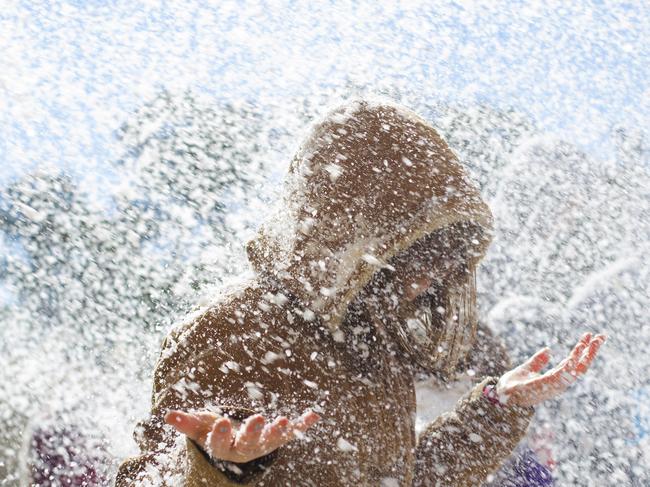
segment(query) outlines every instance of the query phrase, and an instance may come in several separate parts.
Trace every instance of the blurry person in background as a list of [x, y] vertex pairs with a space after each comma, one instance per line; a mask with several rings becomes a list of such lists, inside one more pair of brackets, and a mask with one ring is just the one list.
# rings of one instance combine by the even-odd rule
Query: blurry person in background
[[106, 485], [109, 481], [108, 470], [112, 460], [105, 441], [85, 429], [82, 430], [78, 424], [73, 424], [74, 414], [67, 418], [65, 414], [38, 418], [27, 428], [23, 450], [22, 486], [55, 487], [98, 487]]
[[246, 247], [253, 271], [179, 324], [165, 338], [154, 374], [151, 413], [134, 431], [140, 453], [122, 463], [115, 482], [118, 487], [147, 486], [307, 485], [314, 486], [478, 486], [503, 464], [525, 434], [537, 404], [561, 394], [589, 368], [606, 336], [585, 333], [565, 359], [544, 374], [551, 352], [544, 347], [523, 364], [504, 373], [481, 378], [453, 408], [426, 424], [418, 439], [415, 433], [415, 376], [424, 372], [447, 379], [471, 353], [477, 333], [476, 270], [492, 239], [492, 213], [465, 174], [462, 165], [433, 128], [414, 113], [396, 105], [363, 101], [341, 107], [315, 126], [290, 165], [281, 207]]

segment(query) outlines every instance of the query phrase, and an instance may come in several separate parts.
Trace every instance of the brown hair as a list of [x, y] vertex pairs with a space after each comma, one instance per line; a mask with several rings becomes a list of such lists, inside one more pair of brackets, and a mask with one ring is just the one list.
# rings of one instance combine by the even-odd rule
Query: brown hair
[[[457, 271], [444, 282], [437, 284], [412, 302], [396, 302], [392, 296], [391, 269], [383, 269], [374, 276], [349, 311], [364, 315], [389, 341], [397, 343], [408, 359], [420, 369], [443, 376], [451, 373], [461, 359], [466, 356], [474, 341], [478, 323], [476, 307], [476, 259], [472, 257], [472, 241], [479, 241], [474, 232], [481, 232], [480, 227], [466, 223], [458, 223], [439, 230], [418, 241], [409, 249], [391, 259], [390, 264], [400, 265], [419, 247], [437, 247], [442, 258], [460, 260], [462, 264]], [[387, 314], [382, 311], [392, 308], [400, 314]]]

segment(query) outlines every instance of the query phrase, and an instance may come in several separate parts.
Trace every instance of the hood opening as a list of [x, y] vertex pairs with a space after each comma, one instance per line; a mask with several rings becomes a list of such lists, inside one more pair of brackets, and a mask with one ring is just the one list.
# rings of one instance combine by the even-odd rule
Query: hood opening
[[[376, 272], [352, 301], [347, 309], [344, 324], [362, 321], [370, 323], [391, 343], [396, 343], [409, 360], [420, 369], [447, 378], [469, 351], [474, 341], [478, 324], [476, 305], [476, 277], [477, 253], [472, 242], [480, 242], [479, 235], [482, 231], [480, 226], [463, 223], [439, 229], [389, 260], [389, 266]], [[428, 247], [437, 256], [430, 272], [436, 274], [435, 269], [443, 269], [445, 262], [456, 261], [455, 271], [441, 279], [434, 279], [431, 286], [412, 301], [408, 301], [400, 293], [400, 288], [394, 277], [397, 266], [404, 266], [408, 260], [417, 258], [413, 251], [420, 251]], [[347, 319], [348, 315], [355, 318], [351, 321]]]

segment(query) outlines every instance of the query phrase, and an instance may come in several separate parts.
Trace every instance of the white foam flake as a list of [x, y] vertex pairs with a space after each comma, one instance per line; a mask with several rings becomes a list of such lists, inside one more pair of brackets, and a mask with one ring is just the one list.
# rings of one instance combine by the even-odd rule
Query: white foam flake
[[346, 452], [350, 452], [357, 451], [357, 447], [342, 437], [339, 437], [336, 444], [338, 449], [341, 451]]
[[331, 181], [334, 182], [340, 177], [343, 172], [343, 170], [341, 166], [336, 164], [331, 163], [333, 164], [327, 164], [324, 168], [328, 173]]

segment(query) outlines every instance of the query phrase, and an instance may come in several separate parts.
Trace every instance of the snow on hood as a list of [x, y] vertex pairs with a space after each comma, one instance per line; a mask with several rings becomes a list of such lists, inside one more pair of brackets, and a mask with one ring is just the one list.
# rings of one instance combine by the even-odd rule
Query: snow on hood
[[456, 223], [469, 222], [483, 230], [470, 238], [474, 265], [483, 257], [492, 238], [492, 215], [476, 188], [471, 184], [457, 158], [431, 125], [408, 109], [389, 102], [362, 100], [337, 108], [315, 125], [290, 164], [282, 199], [275, 214], [261, 226], [256, 237], [247, 244], [248, 256], [255, 270], [274, 279], [302, 303], [306, 320], [319, 318], [334, 331], [340, 325], [350, 303], [376, 272], [394, 256], [430, 233]]

